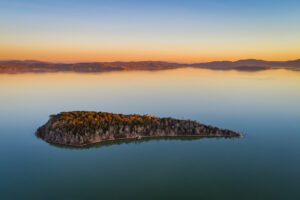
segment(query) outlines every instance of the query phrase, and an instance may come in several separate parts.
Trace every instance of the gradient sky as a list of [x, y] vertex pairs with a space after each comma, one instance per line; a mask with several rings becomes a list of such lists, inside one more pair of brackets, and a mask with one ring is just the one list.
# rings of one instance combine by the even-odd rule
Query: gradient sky
[[151, 60], [158, 60], [184, 62], [193, 62], [217, 60], [233, 60], [251, 58], [273, 60], [287, 60], [300, 58], [300, 1], [296, 0], [199, 0], [153, 0], [149, 1], [125, 0], [31, 0], [0, 0], [0, 59], [33, 59], [51, 61], [111, 61], [122, 60], [126, 61]]

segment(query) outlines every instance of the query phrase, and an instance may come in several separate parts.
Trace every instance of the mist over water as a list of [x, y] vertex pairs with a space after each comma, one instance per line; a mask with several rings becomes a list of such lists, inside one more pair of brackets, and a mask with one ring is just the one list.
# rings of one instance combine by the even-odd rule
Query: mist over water
[[[104, 199], [212, 199], [299, 199], [300, 173], [300, 161], [299, 157], [300, 147], [300, 91], [300, 72], [281, 70], [269, 70], [253, 72], [219, 71], [186, 68], [182, 69], [158, 71], [138, 71], [95, 73], [54, 73], [0, 74], [0, 199], [89, 199], [93, 198]], [[196, 120], [203, 123], [242, 132], [246, 137], [233, 139], [219, 138], [198, 138], [190, 140], [165, 138], [142, 141], [115, 142], [96, 145], [90, 148], [67, 148], [49, 144], [37, 138], [34, 134], [37, 128], [46, 122], [50, 114], [75, 110], [92, 110], [128, 114], [132, 113], [157, 115], [161, 117], [171, 117]]]

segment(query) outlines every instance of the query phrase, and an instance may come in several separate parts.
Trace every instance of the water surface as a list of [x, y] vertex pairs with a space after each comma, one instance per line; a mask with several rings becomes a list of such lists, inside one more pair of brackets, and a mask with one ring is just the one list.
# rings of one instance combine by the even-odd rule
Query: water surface
[[[300, 199], [300, 122], [300, 72], [281, 70], [269, 70], [256, 72], [216, 71], [201, 69], [178, 69], [152, 72], [145, 71], [113, 72], [89, 74], [81, 73], [0, 74], [0, 199], [154, 199], [250, 199]], [[165, 117], [171, 117], [190, 119], [222, 128], [227, 128], [244, 133], [245, 137], [240, 139], [212, 138], [189, 139], [179, 138], [172, 139], [167, 138], [137, 141], [136, 140], [98, 144], [87, 148], [66, 148], [62, 146], [51, 145], [35, 137], [35, 130], [47, 121], [50, 114], [73, 110], [91, 110], [124, 113], [150, 114]]]

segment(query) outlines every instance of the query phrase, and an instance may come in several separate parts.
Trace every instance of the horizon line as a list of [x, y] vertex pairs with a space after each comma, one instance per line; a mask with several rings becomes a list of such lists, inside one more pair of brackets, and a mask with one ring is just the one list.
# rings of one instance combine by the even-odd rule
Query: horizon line
[[183, 64], [196, 64], [203, 63], [222, 62], [232, 62], [232, 63], [240, 61], [251, 61], [249, 60], [256, 61], [275, 62], [280, 62], [299, 61], [300, 59], [300, 58], [296, 59], [286, 60], [266, 60], [262, 59], [248, 58], [248, 59], [228, 60], [217, 60], [193, 62], [178, 62], [174, 61], [158, 60], [152, 60], [128, 61], [121, 60], [115, 61], [48, 61], [44, 60], [28, 59], [0, 59], [0, 62], [25, 62], [40, 62], [44, 63], [63, 64], [68, 64], [87, 63], [114, 63], [121, 62], [128, 63], [132, 62], [132, 63], [151, 62], [162, 62], [166, 63]]

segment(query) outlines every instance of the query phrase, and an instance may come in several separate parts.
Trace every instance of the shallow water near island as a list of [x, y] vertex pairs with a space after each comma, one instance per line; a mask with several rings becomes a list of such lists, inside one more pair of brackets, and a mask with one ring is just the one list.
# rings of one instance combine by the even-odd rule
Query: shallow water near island
[[[54, 73], [0, 74], [0, 199], [215, 199], [264, 199], [300, 199], [300, 122], [300, 72], [283, 70], [270, 70], [254, 72], [222, 71], [186, 68], [182, 69], [159, 71], [140, 71], [93, 73]], [[35, 136], [36, 129], [47, 121], [50, 114], [74, 110], [93, 110], [128, 114], [132, 113], [157, 115], [163, 117], [172, 117], [196, 120], [203, 123], [244, 133], [244, 138], [165, 138], [108, 142], [83, 148], [73, 148], [48, 144]]]

